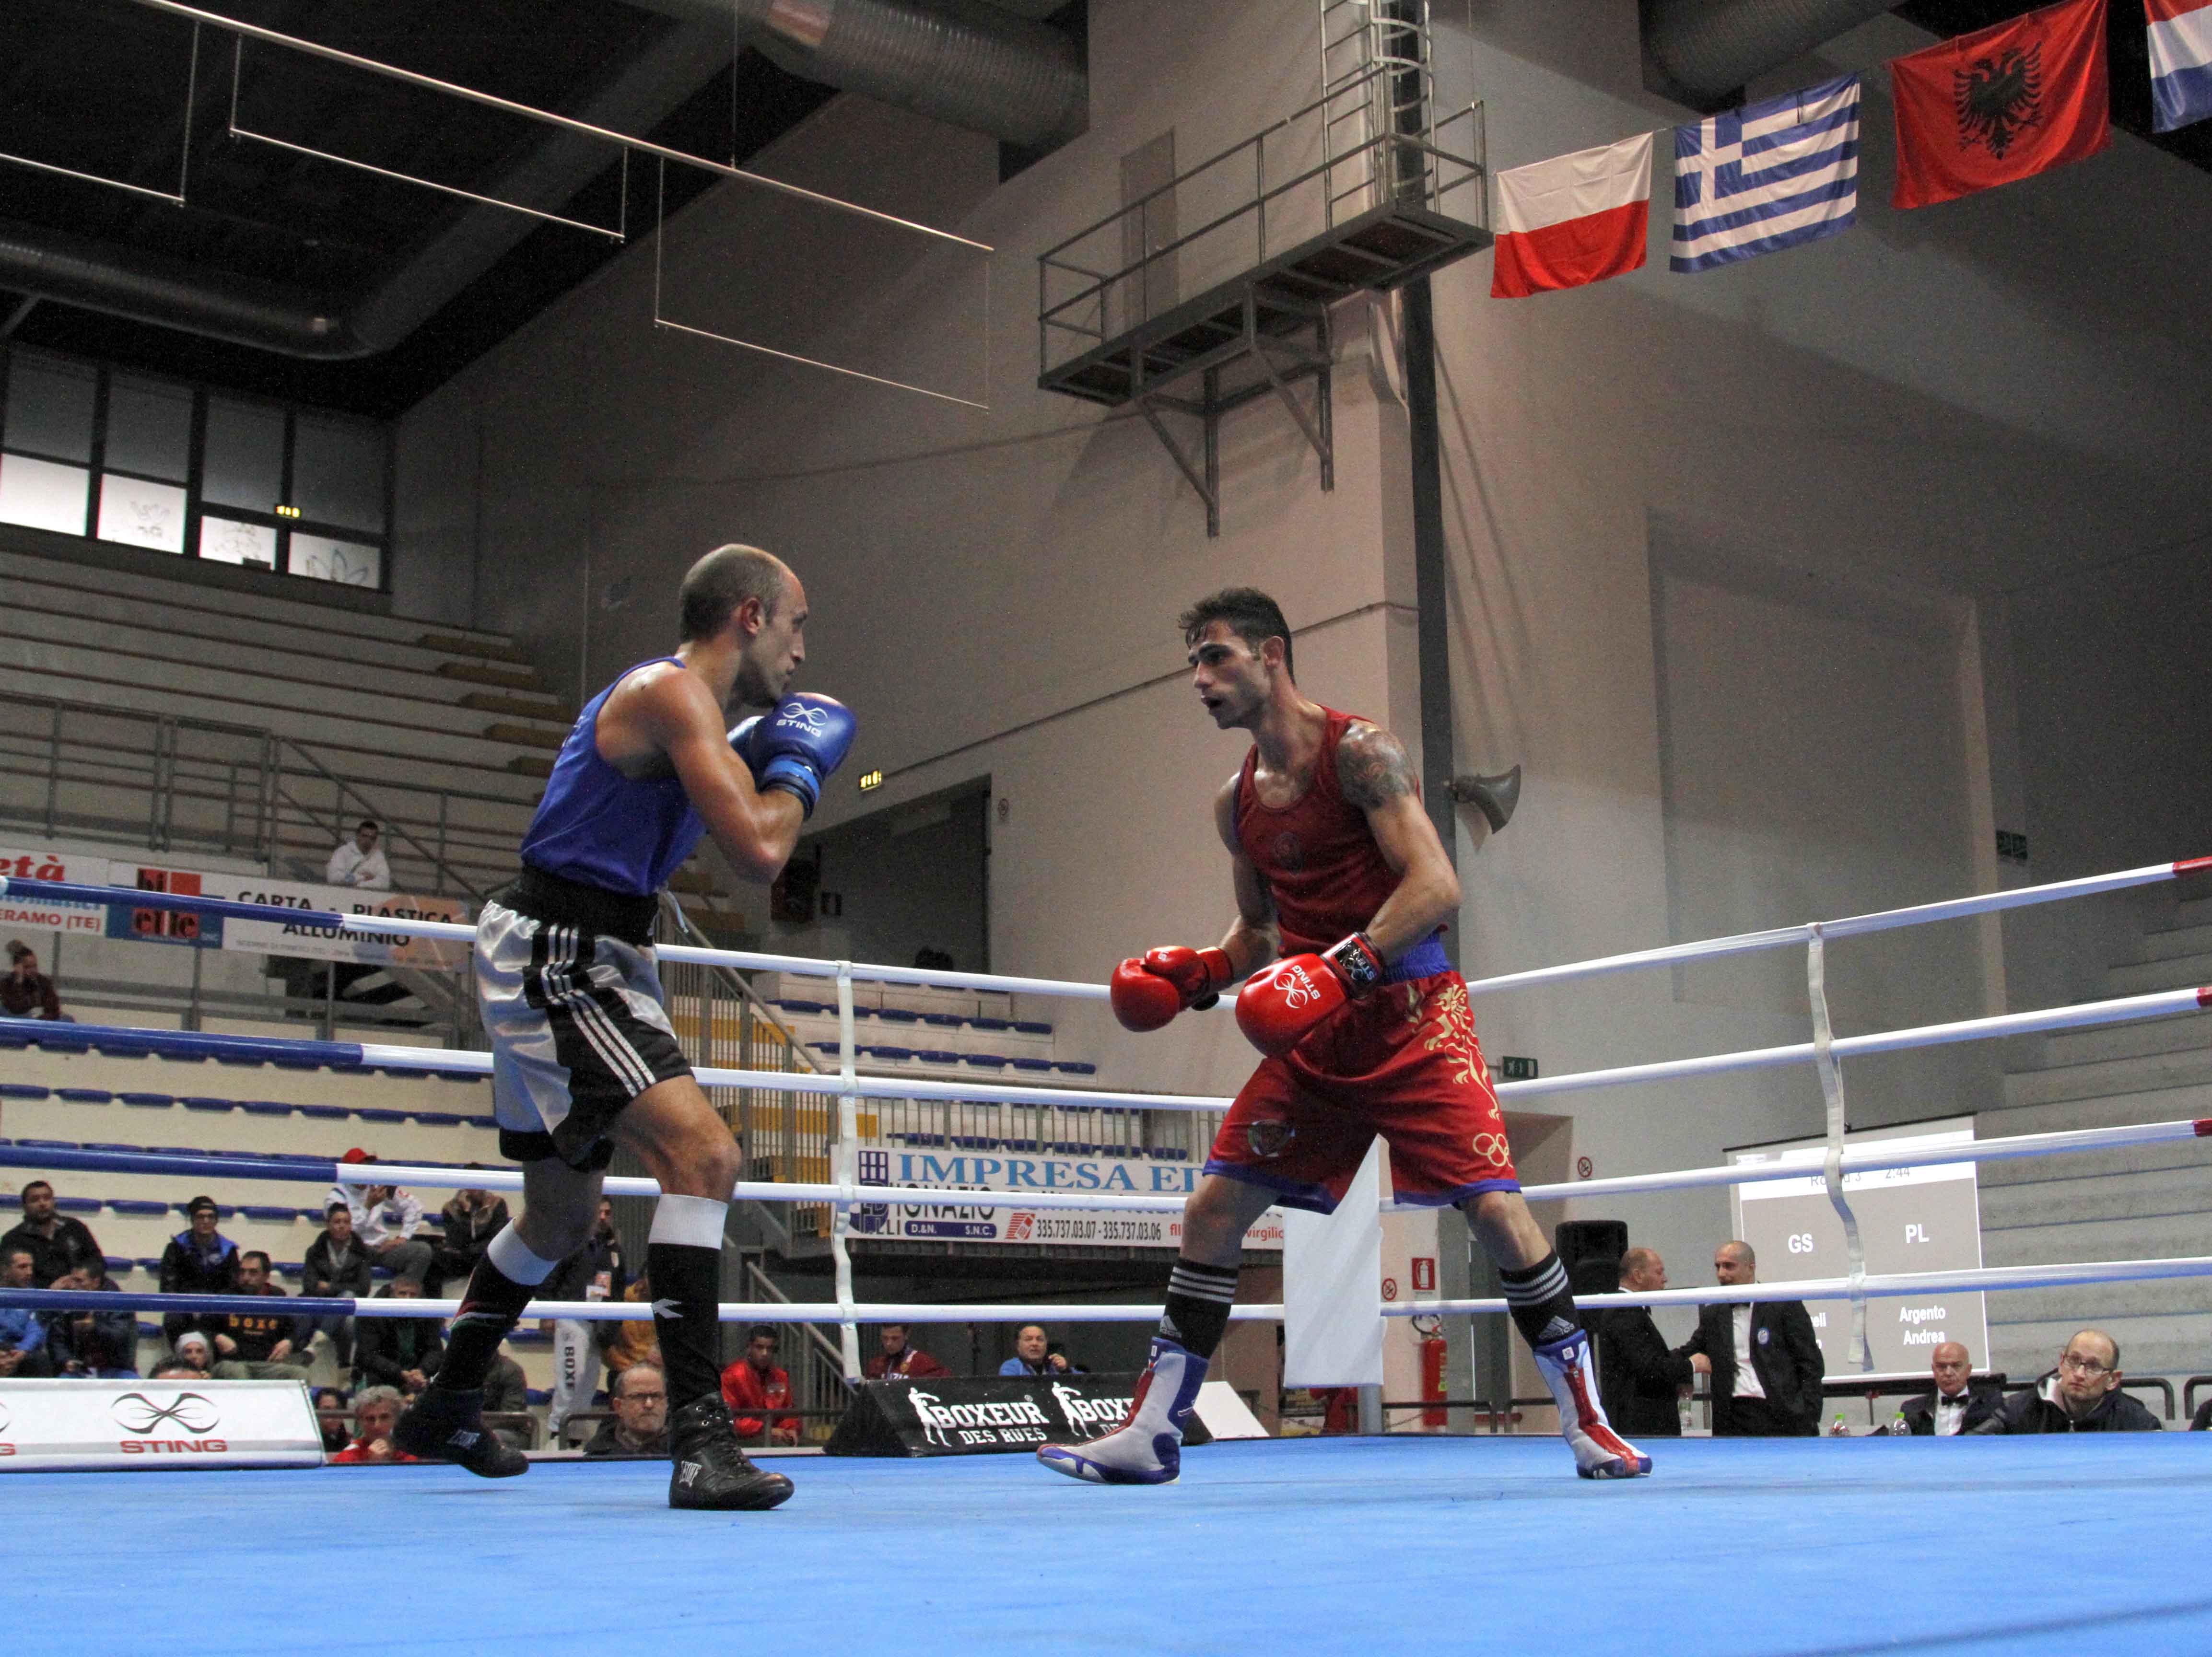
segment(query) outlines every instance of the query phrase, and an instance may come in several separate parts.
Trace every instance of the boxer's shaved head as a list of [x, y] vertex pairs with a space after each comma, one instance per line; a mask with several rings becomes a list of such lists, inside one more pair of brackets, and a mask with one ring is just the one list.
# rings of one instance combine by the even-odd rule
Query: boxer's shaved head
[[726, 627], [732, 615], [750, 600], [759, 599], [763, 622], [775, 621], [793, 578], [788, 568], [779, 559], [760, 549], [732, 543], [718, 549], [698, 560], [686, 574], [680, 589], [680, 640], [687, 641], [711, 637]]
[[1187, 646], [1196, 646], [1200, 634], [1213, 622], [1223, 622], [1258, 656], [1266, 640], [1275, 637], [1282, 641], [1285, 676], [1295, 680], [1291, 629], [1279, 605], [1272, 598], [1254, 587], [1229, 587], [1200, 600], [1183, 612], [1177, 621]]

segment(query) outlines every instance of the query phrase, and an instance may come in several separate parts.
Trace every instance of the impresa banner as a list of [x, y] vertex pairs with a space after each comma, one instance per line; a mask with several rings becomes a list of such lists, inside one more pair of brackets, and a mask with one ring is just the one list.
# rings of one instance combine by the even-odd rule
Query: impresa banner
[[228, 1466], [314, 1466], [323, 1460], [320, 1435], [304, 1383], [271, 1381], [145, 1381], [66, 1380], [0, 1380], [0, 1472]]
[[[1194, 1188], [1201, 1168], [1198, 1162], [1146, 1158], [1098, 1158], [1006, 1152], [933, 1151], [896, 1148], [862, 1148], [858, 1154], [858, 1183], [946, 1194], [942, 1198], [920, 1195], [854, 1208], [850, 1228], [856, 1235], [886, 1239], [1008, 1243], [1086, 1244], [1169, 1247], [1182, 1243], [1180, 1211], [1147, 1213], [1027, 1206], [1020, 1200], [1026, 1192], [1084, 1192], [1184, 1196]], [[1246, 1248], [1278, 1250], [1284, 1246], [1281, 1216], [1271, 1210], [1247, 1231]]]

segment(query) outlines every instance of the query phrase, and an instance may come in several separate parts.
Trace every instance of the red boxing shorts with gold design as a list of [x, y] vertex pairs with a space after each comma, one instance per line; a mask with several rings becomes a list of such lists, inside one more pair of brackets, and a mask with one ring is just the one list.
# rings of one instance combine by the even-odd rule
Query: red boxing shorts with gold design
[[1388, 1144], [1395, 1195], [1399, 1201], [1441, 1207], [1486, 1192], [1519, 1190], [1500, 1108], [1476, 1038], [1467, 989], [1459, 974], [1449, 972], [1382, 986], [1337, 1011], [1286, 1057], [1266, 1059], [1240, 1091], [1219, 1130], [1204, 1170], [1267, 1188], [1281, 1205], [1333, 1212], [1378, 1132]]

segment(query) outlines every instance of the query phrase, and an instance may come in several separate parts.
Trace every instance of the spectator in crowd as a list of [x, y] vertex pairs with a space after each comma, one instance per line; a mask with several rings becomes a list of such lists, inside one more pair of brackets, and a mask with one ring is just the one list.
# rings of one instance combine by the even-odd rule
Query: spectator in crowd
[[373, 819], [363, 819], [358, 825], [352, 839], [336, 847], [326, 863], [325, 884], [368, 890], [388, 891], [392, 888], [389, 865], [380, 846], [380, 825]]
[[[352, 1212], [354, 1231], [376, 1262], [386, 1266], [396, 1275], [421, 1285], [432, 1263], [432, 1245], [416, 1236], [424, 1219], [420, 1202], [411, 1193], [393, 1184], [364, 1181], [339, 1182], [331, 1191], [331, 1199], [345, 1202]], [[378, 1161], [374, 1155], [357, 1147], [348, 1150], [340, 1161], [364, 1168]]]
[[[530, 1407], [528, 1382], [525, 1373], [503, 1344], [495, 1355], [484, 1383], [483, 1409], [484, 1414], [526, 1414]], [[495, 1427], [496, 1435], [513, 1448], [527, 1449], [529, 1442], [529, 1433], [510, 1427]]]
[[[1629, 1437], [1680, 1436], [1679, 1398], [1698, 1373], [1710, 1373], [1711, 1362], [1704, 1354], [1669, 1350], [1648, 1308], [1636, 1307], [1595, 1309], [1586, 1316], [1596, 1341], [1601, 1404], [1617, 1430]], [[1618, 1266], [1618, 1286], [1624, 1292], [1653, 1292], [1667, 1287], [1664, 1259], [1653, 1249], [1636, 1246], [1626, 1250]]]
[[931, 1356], [908, 1344], [908, 1327], [902, 1324], [885, 1324], [879, 1328], [879, 1353], [868, 1361], [866, 1369], [866, 1379], [903, 1378], [915, 1379], [950, 1375], [951, 1372]]
[[[309, 1375], [295, 1320], [270, 1308], [228, 1313], [213, 1318], [208, 1326], [218, 1356], [214, 1375], [219, 1379], [305, 1381]], [[241, 1297], [285, 1298], [284, 1291], [270, 1280], [271, 1265], [268, 1253], [250, 1250], [240, 1255], [236, 1294]]]
[[51, 1285], [84, 1263], [102, 1261], [104, 1251], [83, 1222], [58, 1211], [55, 1193], [50, 1183], [42, 1179], [30, 1181], [21, 1190], [22, 1220], [0, 1237], [0, 1248], [24, 1247], [33, 1256], [33, 1283], [40, 1286]]
[[726, 1369], [721, 1376], [721, 1396], [732, 1412], [735, 1435], [743, 1440], [756, 1441], [766, 1434], [774, 1444], [790, 1446], [799, 1442], [800, 1418], [791, 1415], [777, 1416], [770, 1426], [767, 1412], [790, 1407], [791, 1390], [787, 1372], [775, 1363], [781, 1334], [775, 1326], [763, 1323], [750, 1326], [745, 1355]]
[[[398, 1389], [409, 1398], [421, 1392], [437, 1372], [444, 1357], [443, 1325], [441, 1319], [382, 1316], [359, 1320], [356, 1326], [354, 1375], [379, 1387]], [[420, 1299], [420, 1282], [404, 1277], [396, 1278], [374, 1298]]]
[[[1710, 1361], [1714, 1436], [1818, 1435], [1825, 1363], [1808, 1314], [1801, 1301], [1723, 1303], [1701, 1307], [1698, 1331], [1678, 1353]], [[1723, 1286], [1745, 1286], [1756, 1281], [1756, 1259], [1748, 1243], [1735, 1240], [1721, 1245], [1715, 1256], [1716, 1278]]]
[[1016, 1352], [1001, 1364], [999, 1374], [1003, 1376], [1064, 1375], [1074, 1372], [1064, 1353], [1055, 1356], [1051, 1350], [1045, 1328], [1034, 1324], [1023, 1326], [1018, 1333]]
[[[302, 1275], [303, 1297], [366, 1299], [373, 1293], [373, 1262], [368, 1251], [355, 1234], [352, 1211], [343, 1199], [332, 1199], [326, 1206], [325, 1229], [306, 1251]], [[330, 1341], [335, 1363], [342, 1369], [352, 1368], [355, 1320], [343, 1314], [335, 1314], [300, 1320], [302, 1356], [306, 1341], [319, 1332]]]
[[20, 940], [12, 940], [7, 947], [11, 966], [5, 977], [0, 977], [0, 1007], [7, 1016], [61, 1022], [76, 1022], [63, 1011], [52, 980], [40, 971], [36, 953]]
[[933, 946], [924, 946], [917, 951], [913, 965], [917, 968], [941, 970], [957, 970], [955, 957], [949, 952]]
[[[48, 1347], [48, 1331], [39, 1313], [0, 1307], [0, 1379], [22, 1379], [52, 1376], [55, 1369]], [[30, 1250], [17, 1246], [0, 1253], [0, 1285], [15, 1290], [35, 1287]]]
[[[46, 1314], [49, 1354], [58, 1375], [113, 1379], [137, 1377], [137, 1319], [131, 1310], [121, 1309], [111, 1312], [68, 1311]], [[107, 1275], [104, 1261], [95, 1255], [50, 1285], [84, 1292], [119, 1293], [118, 1287]]]
[[[647, 1319], [605, 1322], [600, 1324], [606, 1366], [611, 1381], [637, 1363], [661, 1364], [662, 1359], [653, 1320]], [[642, 1273], [623, 1290], [623, 1300], [632, 1302], [650, 1302], [652, 1296], [648, 1274]]]
[[212, 1340], [205, 1332], [195, 1327], [184, 1330], [172, 1338], [172, 1351], [170, 1358], [156, 1374], [162, 1375], [181, 1369], [188, 1371], [192, 1379], [211, 1380], [215, 1352]]
[[602, 1422], [598, 1431], [582, 1448], [586, 1457], [665, 1459], [670, 1454], [667, 1429], [667, 1397], [665, 1374], [657, 1363], [640, 1362], [617, 1376], [612, 1384], [612, 1419]]
[[319, 1429], [325, 1454], [333, 1454], [343, 1451], [351, 1441], [350, 1421], [352, 1411], [346, 1391], [337, 1387], [325, 1387], [314, 1390], [313, 1399]]
[[2119, 1391], [2123, 1375], [2118, 1344], [2105, 1332], [2084, 1328], [2068, 1341], [2055, 1369], [2039, 1379], [2034, 1387], [2009, 1396], [1995, 1416], [1969, 1430], [1977, 1435], [2037, 1434], [2086, 1431], [2160, 1431], [2162, 1424], [2141, 1402]]
[[509, 1222], [509, 1210], [504, 1199], [484, 1189], [469, 1188], [459, 1191], [441, 1209], [442, 1238], [433, 1248], [431, 1264], [425, 1279], [425, 1293], [435, 1297], [449, 1280], [467, 1278], [496, 1234]]
[[[235, 1244], [217, 1231], [219, 1210], [211, 1198], [200, 1194], [187, 1204], [188, 1229], [174, 1236], [163, 1253], [157, 1276], [161, 1292], [173, 1294], [227, 1295], [236, 1291], [239, 1274], [239, 1253]], [[206, 1326], [201, 1320], [189, 1314], [171, 1313], [163, 1316], [162, 1331], [173, 1346], [183, 1330]]]
[[[621, 1239], [614, 1220], [611, 1201], [602, 1198], [592, 1230], [581, 1247], [561, 1263], [549, 1278], [539, 1298], [559, 1302], [600, 1301], [620, 1297], [627, 1285]], [[554, 1340], [555, 1379], [547, 1420], [549, 1436], [556, 1442], [568, 1416], [586, 1406], [599, 1389], [602, 1367], [599, 1326], [579, 1320], [560, 1320], [546, 1326]]]
[[1976, 1430], [1999, 1414], [2004, 1401], [2002, 1391], [1994, 1384], [1972, 1382], [1971, 1357], [1966, 1348], [1958, 1342], [1944, 1342], [1935, 1349], [1930, 1358], [1935, 1390], [1908, 1399], [1898, 1410], [1895, 1422], [1882, 1431], [1896, 1435], [1949, 1436]]
[[329, 1459], [333, 1465], [375, 1465], [413, 1463], [418, 1459], [398, 1449], [392, 1442], [392, 1432], [404, 1402], [400, 1393], [391, 1386], [373, 1386], [362, 1390], [355, 1399], [356, 1436], [346, 1448]]

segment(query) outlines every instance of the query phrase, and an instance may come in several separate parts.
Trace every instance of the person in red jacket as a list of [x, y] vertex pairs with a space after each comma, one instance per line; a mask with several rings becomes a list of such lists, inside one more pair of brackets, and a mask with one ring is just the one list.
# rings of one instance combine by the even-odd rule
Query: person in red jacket
[[1590, 1349], [1564, 1268], [1522, 1196], [1499, 1106], [1476, 1040], [1467, 988], [1441, 942], [1462, 894], [1403, 745], [1383, 726], [1305, 699], [1293, 682], [1291, 630], [1275, 600], [1253, 588], [1230, 588], [1198, 602], [1180, 618], [1195, 693], [1218, 729], [1248, 731], [1252, 746], [1214, 802], [1214, 826], [1231, 859], [1237, 917], [1215, 948], [1158, 948], [1115, 968], [1109, 990], [1118, 1021], [1133, 1030], [1159, 1029], [1185, 1009], [1210, 1005], [1238, 979], [1237, 1023], [1265, 1058], [1226, 1114], [1183, 1218], [1183, 1235], [1148, 1367], [1123, 1426], [1088, 1443], [1040, 1447], [1038, 1459], [1056, 1472], [1094, 1483], [1157, 1484], [1178, 1477], [1181, 1435], [1231, 1314], [1246, 1229], [1273, 1204], [1333, 1212], [1378, 1133], [1389, 1144], [1395, 1195], [1401, 1204], [1458, 1206], [1499, 1272], [1510, 1311], [1553, 1393], [1579, 1475], [1607, 1479], [1648, 1474], [1650, 1460], [1613, 1431], [1599, 1400]]
[[754, 1440], [767, 1433], [771, 1443], [786, 1447], [798, 1444], [800, 1418], [788, 1415], [775, 1417], [771, 1429], [766, 1413], [790, 1406], [791, 1393], [788, 1374], [775, 1362], [781, 1337], [775, 1326], [757, 1323], [750, 1327], [746, 1355], [721, 1372], [721, 1397], [733, 1415], [733, 1430], [739, 1439]]
[[879, 1328], [879, 1352], [866, 1365], [866, 1379], [919, 1379], [950, 1375], [952, 1372], [928, 1354], [909, 1344], [908, 1326], [902, 1324], [886, 1324]]

